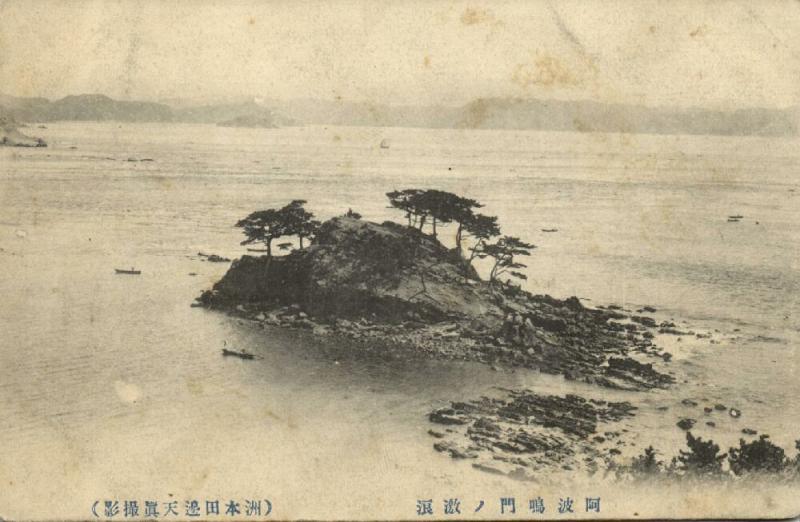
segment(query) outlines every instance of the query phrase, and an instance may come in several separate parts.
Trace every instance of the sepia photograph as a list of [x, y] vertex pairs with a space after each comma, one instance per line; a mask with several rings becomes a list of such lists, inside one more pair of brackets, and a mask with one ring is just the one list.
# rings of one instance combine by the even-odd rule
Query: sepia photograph
[[800, 515], [800, 14], [800, 1], [457, 0], [173, 0], [0, 0], [0, 521], [57, 520], [608, 520], [789, 518]]

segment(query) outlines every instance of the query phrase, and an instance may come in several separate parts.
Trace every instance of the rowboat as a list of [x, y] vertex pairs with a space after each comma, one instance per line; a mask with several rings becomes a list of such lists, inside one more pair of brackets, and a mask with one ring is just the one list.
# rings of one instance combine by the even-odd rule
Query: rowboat
[[255, 358], [255, 355], [242, 351], [230, 350], [226, 348], [223, 348], [222, 351], [223, 356], [233, 356], [238, 357], [244, 359], [251, 360]]
[[126, 269], [119, 269], [115, 268], [116, 275], [117, 274], [137, 275], [141, 274], [141, 270], [136, 270], [132, 268], [128, 270]]

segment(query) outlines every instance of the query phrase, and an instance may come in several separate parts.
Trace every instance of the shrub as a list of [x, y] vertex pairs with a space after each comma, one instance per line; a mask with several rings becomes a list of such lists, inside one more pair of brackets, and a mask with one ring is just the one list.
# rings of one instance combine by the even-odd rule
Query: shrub
[[719, 454], [720, 447], [711, 440], [703, 441], [701, 437], [695, 438], [688, 430], [686, 435], [689, 451], [680, 450], [680, 453], [673, 462], [677, 470], [683, 471], [688, 473], [712, 475], [721, 473], [722, 469], [722, 463], [726, 457], [726, 454]]
[[759, 439], [748, 443], [744, 439], [740, 439], [739, 444], [739, 448], [730, 448], [729, 452], [728, 461], [732, 472], [737, 475], [741, 475], [750, 472], [780, 472], [786, 469], [788, 460], [783, 449], [777, 446], [770, 441], [767, 435], [761, 435]]

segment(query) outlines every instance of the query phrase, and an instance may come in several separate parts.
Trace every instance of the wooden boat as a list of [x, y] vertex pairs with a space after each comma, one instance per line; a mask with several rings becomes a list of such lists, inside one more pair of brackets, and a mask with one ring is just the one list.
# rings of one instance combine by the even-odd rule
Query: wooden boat
[[551, 233], [558, 232], [558, 229], [554, 228], [550, 228], [552, 229], [541, 229], [541, 231], [547, 233]]
[[137, 275], [141, 274], [141, 270], [136, 270], [132, 268], [128, 270], [124, 269], [119, 269], [115, 268], [115, 273], [118, 274]]
[[223, 356], [233, 356], [238, 357], [244, 359], [251, 360], [255, 358], [255, 355], [242, 351], [230, 350], [226, 348], [223, 348], [222, 351]]
[[729, 217], [728, 215], [728, 219], [735, 220], [743, 219], [744, 216], [740, 215], [730, 215]]

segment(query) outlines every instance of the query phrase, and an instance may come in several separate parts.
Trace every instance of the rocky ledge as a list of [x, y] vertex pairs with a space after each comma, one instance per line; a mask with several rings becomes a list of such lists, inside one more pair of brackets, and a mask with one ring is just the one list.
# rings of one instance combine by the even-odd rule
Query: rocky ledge
[[429, 434], [439, 440], [434, 445], [435, 449], [457, 459], [471, 459], [474, 467], [485, 471], [509, 475], [522, 479], [529, 479], [546, 469], [583, 470], [592, 473], [606, 468], [620, 452], [619, 447], [626, 444], [624, 435], [629, 431], [616, 425], [625, 418], [633, 416], [636, 408], [627, 402], [609, 402], [570, 395], [563, 396], [539, 395], [529, 391], [501, 390], [506, 394], [501, 398], [484, 397], [470, 402], [454, 402], [451, 406], [435, 410], [429, 414], [430, 421], [441, 426], [430, 430]]
[[10, 118], [0, 116], [0, 146], [29, 147], [45, 147], [48, 145], [40, 138], [33, 138], [25, 135], [18, 131], [19, 124]]
[[668, 387], [674, 380], [666, 371], [670, 357], [653, 344], [653, 332], [659, 325], [640, 316], [632, 318], [616, 310], [587, 308], [575, 296], [561, 301], [546, 295], [534, 295], [513, 286], [483, 281], [458, 252], [446, 248], [434, 237], [389, 221], [381, 224], [348, 217], [336, 217], [322, 224], [313, 245], [279, 257], [245, 256], [235, 261], [223, 278], [197, 299], [205, 307], [224, 310], [268, 325], [311, 329], [316, 334], [341, 336], [356, 349], [391, 350], [404, 354], [478, 361], [492, 365], [524, 367], [613, 388], [636, 390]]

